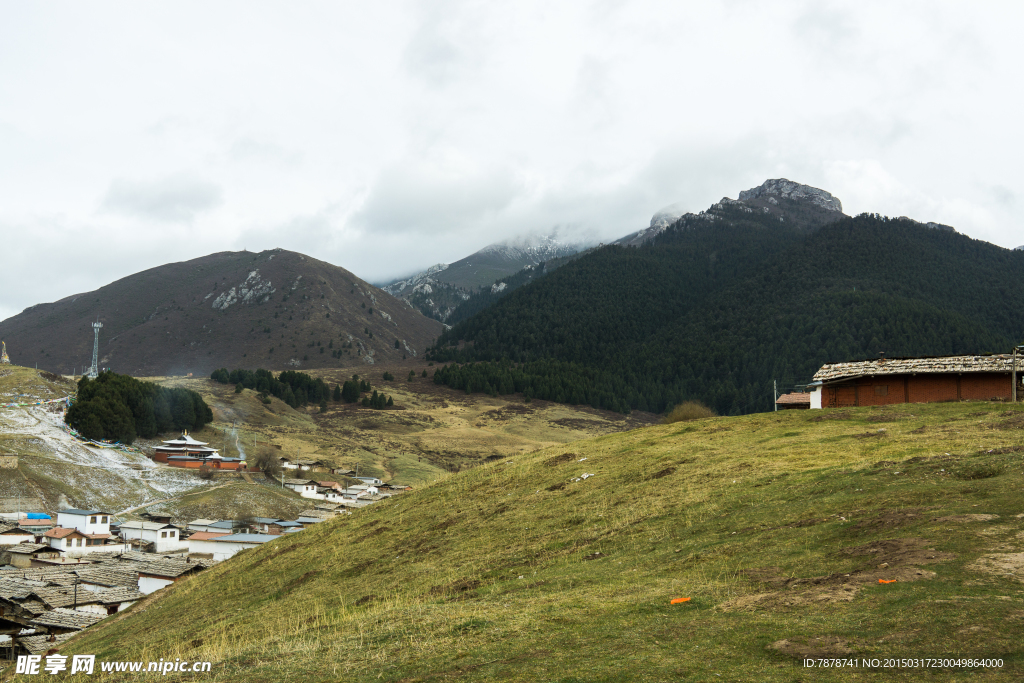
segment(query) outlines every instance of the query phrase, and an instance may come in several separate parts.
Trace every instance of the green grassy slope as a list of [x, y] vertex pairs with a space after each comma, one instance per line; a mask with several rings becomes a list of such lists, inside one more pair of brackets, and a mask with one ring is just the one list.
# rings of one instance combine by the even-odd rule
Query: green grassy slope
[[[246, 552], [93, 628], [61, 649], [63, 654], [94, 653], [102, 659], [183, 659], [216, 661], [210, 681], [470, 681], [861, 680], [851, 670], [805, 672], [795, 665], [802, 656], [913, 657], [1002, 657], [1005, 666], [984, 680], [1019, 681], [1024, 662], [1024, 504], [1021, 500], [1024, 407], [975, 403], [770, 413], [645, 428], [544, 450], [452, 475], [414, 493]], [[956, 671], [903, 670], [885, 673], [885, 680], [960, 680], [973, 674]]]

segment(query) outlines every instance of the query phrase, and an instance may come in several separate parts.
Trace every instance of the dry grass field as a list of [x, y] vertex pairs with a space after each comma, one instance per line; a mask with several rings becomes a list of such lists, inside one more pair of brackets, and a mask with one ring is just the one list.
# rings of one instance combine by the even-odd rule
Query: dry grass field
[[[524, 402], [521, 396], [491, 397], [481, 394], [470, 395], [433, 384], [431, 377], [422, 377], [423, 370], [434, 371], [424, 363], [355, 370], [377, 390], [394, 397], [395, 409], [375, 410], [341, 402], [328, 402], [328, 412], [321, 414], [317, 406], [294, 410], [277, 399], [265, 406], [252, 389], [236, 394], [232, 385], [219, 384], [207, 379], [149, 378], [162, 384], [185, 387], [199, 392], [213, 408], [215, 421], [196, 437], [209, 442], [233, 457], [238, 451], [236, 443], [249, 455], [255, 449], [273, 448], [278, 454], [294, 459], [312, 459], [347, 468], [390, 481], [420, 486], [446, 473], [459, 471], [487, 462], [582, 439], [632, 429], [658, 422], [658, 417], [640, 412], [627, 416], [612, 412], [540, 401]], [[351, 377], [350, 371], [312, 371], [333, 386]], [[381, 379], [386, 368], [397, 378], [391, 381]], [[415, 372], [414, 380], [407, 380], [410, 369]]]
[[[939, 681], [962, 680], [1019, 681], [1024, 674], [1024, 408], [995, 403], [963, 403], [760, 414], [653, 426], [510, 456], [447, 476], [407, 494], [251, 550], [95, 626], [60, 649], [63, 654], [90, 653], [106, 660], [206, 659], [216, 663], [208, 681], [560, 681]], [[803, 658], [868, 659], [985, 658], [1002, 664], [984, 671], [957, 666], [888, 668], [876, 674], [850, 668], [804, 669]]]

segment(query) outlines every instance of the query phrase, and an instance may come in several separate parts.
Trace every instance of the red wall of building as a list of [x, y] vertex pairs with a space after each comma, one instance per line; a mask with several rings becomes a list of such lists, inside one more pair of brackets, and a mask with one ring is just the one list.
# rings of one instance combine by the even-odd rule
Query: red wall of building
[[1009, 399], [1011, 395], [1010, 378], [1008, 374], [998, 373], [967, 373], [955, 374], [892, 375], [868, 378], [824, 386], [823, 407], [845, 407], [883, 405], [902, 403], [920, 403], [965, 400]]

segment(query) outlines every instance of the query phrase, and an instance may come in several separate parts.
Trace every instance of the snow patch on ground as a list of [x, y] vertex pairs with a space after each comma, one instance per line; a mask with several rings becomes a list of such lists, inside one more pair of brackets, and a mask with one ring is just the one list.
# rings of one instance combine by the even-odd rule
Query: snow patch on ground
[[123, 500], [126, 507], [183, 494], [212, 486], [213, 482], [201, 480], [191, 472], [158, 465], [144, 455], [127, 453], [113, 449], [103, 449], [88, 447], [62, 430], [62, 414], [48, 411], [39, 407], [0, 410], [0, 434], [31, 437], [47, 455], [31, 459], [35, 466], [45, 466], [45, 460], [72, 465], [81, 472], [82, 481], [67, 480], [66, 468], [62, 469], [65, 483], [74, 486], [101, 486], [103, 495]]

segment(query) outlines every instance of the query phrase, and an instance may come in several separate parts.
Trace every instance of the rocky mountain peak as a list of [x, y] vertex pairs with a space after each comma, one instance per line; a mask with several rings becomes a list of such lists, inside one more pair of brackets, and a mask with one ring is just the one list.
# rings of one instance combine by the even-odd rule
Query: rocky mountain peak
[[751, 200], [767, 195], [774, 195], [785, 198], [807, 200], [814, 204], [829, 210], [842, 213], [842, 206], [840, 200], [826, 191], [798, 183], [783, 178], [767, 180], [760, 186], [739, 193], [739, 201]]
[[663, 208], [658, 211], [652, 216], [649, 227], [655, 229], [662, 230], [676, 221], [686, 213], [681, 203], [676, 203]]

